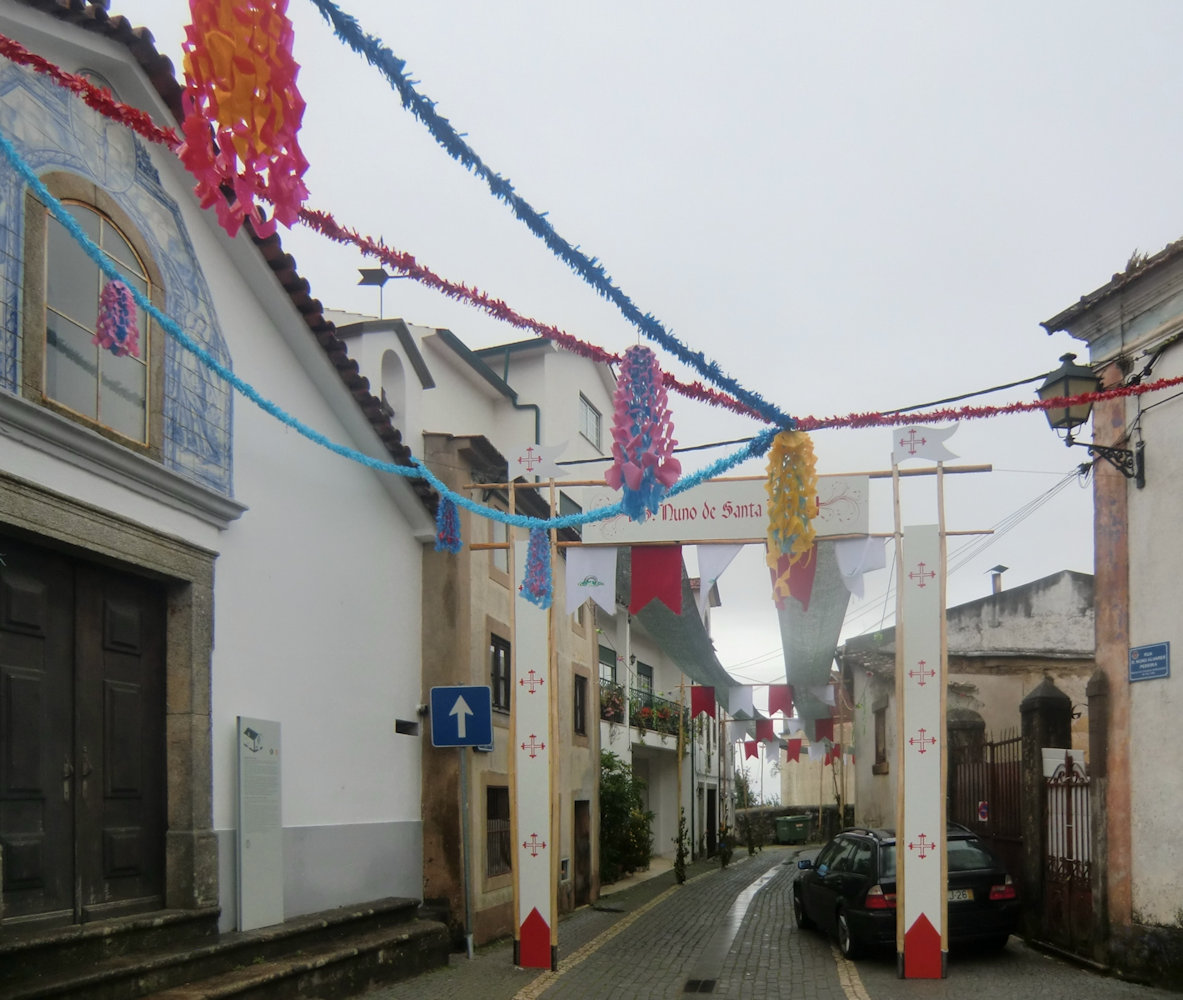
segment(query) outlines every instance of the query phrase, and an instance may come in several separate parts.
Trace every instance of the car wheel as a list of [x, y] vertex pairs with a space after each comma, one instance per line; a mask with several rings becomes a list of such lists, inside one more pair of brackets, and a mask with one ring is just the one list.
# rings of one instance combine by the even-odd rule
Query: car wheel
[[984, 944], [984, 950], [993, 952], [1004, 950], [1009, 940], [1009, 935], [1001, 935], [987, 940]]
[[801, 930], [811, 929], [814, 925], [807, 915], [799, 892], [794, 891], [792, 898], [793, 910], [796, 926]]
[[851, 931], [846, 911], [843, 907], [837, 911], [836, 920], [838, 947], [841, 953], [846, 959], [853, 959], [858, 957], [861, 950]]

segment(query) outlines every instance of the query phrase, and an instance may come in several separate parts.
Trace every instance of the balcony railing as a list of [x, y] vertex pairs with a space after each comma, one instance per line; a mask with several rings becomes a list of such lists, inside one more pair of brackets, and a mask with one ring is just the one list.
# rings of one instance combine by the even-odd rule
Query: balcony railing
[[601, 718], [608, 722], [624, 724], [627, 711], [627, 723], [634, 728], [651, 730], [660, 734], [676, 735], [678, 731], [678, 719], [681, 711], [686, 734], [690, 735], [689, 709], [681, 709], [677, 703], [651, 693], [634, 690], [627, 699], [623, 686], [607, 681], [600, 681]]

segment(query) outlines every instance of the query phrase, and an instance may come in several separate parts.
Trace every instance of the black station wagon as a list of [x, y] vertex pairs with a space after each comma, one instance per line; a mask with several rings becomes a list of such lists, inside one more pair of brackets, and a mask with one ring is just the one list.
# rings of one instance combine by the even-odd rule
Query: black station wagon
[[[866, 951], [895, 949], [896, 939], [896, 843], [894, 831], [851, 828], [837, 835], [822, 848], [815, 860], [798, 860], [799, 873], [792, 886], [794, 914], [798, 928], [816, 927], [835, 938], [843, 955], [851, 959]], [[1016, 926], [1021, 908], [1012, 879], [997, 856], [968, 828], [950, 823], [946, 838], [948, 862], [948, 938], [951, 945], [976, 944], [1001, 950]]]

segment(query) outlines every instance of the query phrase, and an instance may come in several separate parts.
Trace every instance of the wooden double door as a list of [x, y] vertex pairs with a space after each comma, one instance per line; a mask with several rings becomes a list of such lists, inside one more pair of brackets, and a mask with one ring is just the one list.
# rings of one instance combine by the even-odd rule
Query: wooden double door
[[0, 919], [5, 924], [69, 924], [163, 907], [165, 807], [164, 668], [165, 600], [160, 585], [0, 534], [0, 847], [3, 869], [3, 895]]

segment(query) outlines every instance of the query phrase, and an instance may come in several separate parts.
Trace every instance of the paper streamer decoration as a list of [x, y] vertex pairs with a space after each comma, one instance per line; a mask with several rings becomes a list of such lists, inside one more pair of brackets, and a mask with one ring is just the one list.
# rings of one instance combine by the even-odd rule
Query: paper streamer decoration
[[715, 705], [716, 705], [714, 686], [691, 685], [691, 718], [696, 718], [700, 714], [704, 712], [712, 718], [716, 717]]
[[609, 613], [614, 614], [616, 610], [616, 572], [618, 549], [614, 547], [593, 547], [575, 546], [567, 549], [565, 562], [566, 594], [566, 610], [569, 615], [589, 598]]
[[805, 557], [792, 562], [789, 555], [782, 554], [771, 572], [772, 578], [773, 598], [777, 608], [784, 610], [786, 598], [793, 598], [800, 603], [803, 611], [807, 612], [809, 608], [818, 564], [818, 547], [815, 542]]
[[837, 539], [832, 543], [841, 576], [844, 584], [852, 595], [862, 599], [864, 593], [863, 575], [868, 572], [886, 567], [886, 544], [883, 538], [866, 537], [866, 538]]
[[753, 688], [749, 685], [731, 687], [729, 698], [730, 713], [732, 717], [750, 719], [756, 715], [753, 704]]
[[700, 583], [697, 605], [700, 616], [704, 615], [709, 599], [711, 589], [742, 548], [739, 544], [711, 544], [697, 546]]
[[631, 548], [631, 577], [630, 614], [636, 614], [654, 599], [658, 599], [677, 615], [682, 613], [682, 557], [681, 546], [637, 546]]
[[552, 577], [551, 573], [549, 532], [543, 528], [532, 528], [530, 532], [524, 580], [519, 589], [522, 597], [542, 608], [549, 608], [552, 600]]
[[456, 553], [463, 547], [460, 535], [458, 511], [453, 501], [445, 495], [440, 500], [437, 510], [436, 523], [436, 535], [435, 550]]
[[676, 482], [681, 472], [680, 462], [672, 454], [677, 441], [673, 438], [666, 393], [656, 356], [649, 348], [638, 345], [626, 350], [614, 398], [614, 413], [612, 454], [614, 461], [604, 475], [609, 487], [622, 490], [622, 507], [631, 519], [641, 522], [656, 511], [668, 488]]
[[139, 333], [136, 320], [136, 305], [130, 289], [123, 281], [110, 280], [104, 286], [100, 296], [96, 332], [92, 342], [120, 357], [128, 355], [139, 358]]
[[812, 443], [808, 434], [796, 431], [782, 431], [776, 436], [769, 451], [767, 491], [769, 498], [769, 515], [766, 556], [769, 566], [778, 573], [773, 590], [782, 596], [788, 593], [787, 567], [781, 569], [786, 556], [790, 567], [813, 547], [816, 531], [812, 523], [817, 511], [817, 483]]
[[[298, 67], [292, 56], [293, 30], [286, 14], [287, 0], [190, 0], [191, 24], [186, 27], [183, 64], [185, 77], [183, 143], [177, 154], [197, 180], [195, 189], [203, 208], [215, 207], [222, 227], [233, 237], [245, 219], [250, 218], [256, 233], [263, 237], [273, 234], [276, 220], [292, 226], [308, 193], [302, 178], [308, 166], [296, 138], [305, 106], [296, 85]], [[259, 195], [272, 203], [273, 215], [265, 221], [255, 201]], [[222, 190], [224, 184], [233, 189], [234, 201], [229, 203]]]
[[769, 684], [768, 689], [768, 710], [770, 714], [780, 713], [787, 717], [793, 714], [793, 690], [790, 684]]

